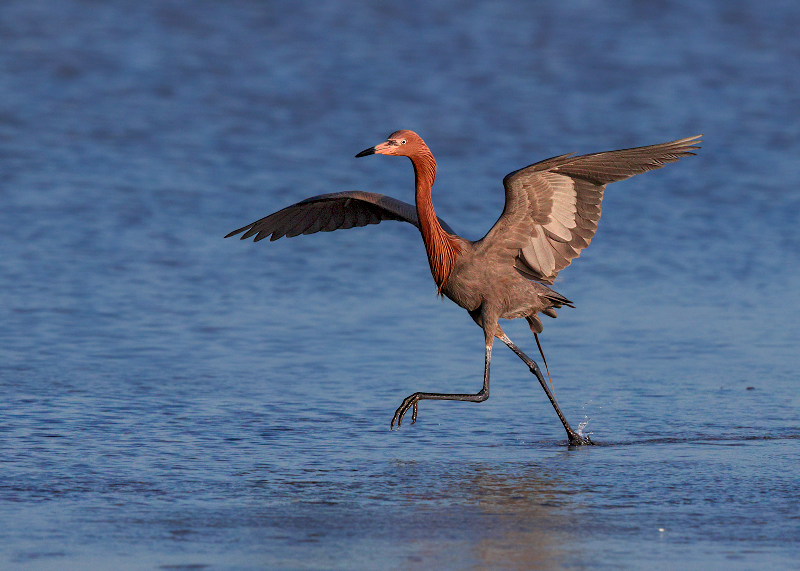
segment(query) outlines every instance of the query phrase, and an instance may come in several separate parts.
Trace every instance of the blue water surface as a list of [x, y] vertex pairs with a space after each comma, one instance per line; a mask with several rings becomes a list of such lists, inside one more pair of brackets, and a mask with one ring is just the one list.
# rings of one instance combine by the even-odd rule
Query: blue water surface
[[[800, 569], [800, 398], [798, 392], [800, 317], [800, 6], [790, 1], [527, 1], [283, 2], [10, 0], [0, 4], [0, 536], [0, 568], [9, 570], [258, 569], [284, 570], [465, 569]], [[598, 446], [572, 448], [534, 376], [510, 351], [495, 345], [491, 398], [483, 404], [422, 402], [417, 423], [390, 432], [389, 420], [403, 398], [414, 391], [476, 392], [483, 373], [483, 334], [461, 308], [437, 298], [417, 229], [399, 222], [259, 244], [221, 239], [226, 233], [307, 196], [357, 188], [413, 201], [413, 172], [407, 160], [353, 156], [401, 127], [420, 132], [440, 162], [433, 198], [438, 214], [466, 238], [480, 238], [502, 212], [504, 174], [552, 155], [645, 145], [705, 133], [699, 155], [607, 188], [598, 236], [553, 287], [577, 305], [546, 321], [542, 339], [559, 402], [573, 425], [584, 422]], [[509, 322], [504, 329], [530, 356], [539, 356], [526, 323]]]

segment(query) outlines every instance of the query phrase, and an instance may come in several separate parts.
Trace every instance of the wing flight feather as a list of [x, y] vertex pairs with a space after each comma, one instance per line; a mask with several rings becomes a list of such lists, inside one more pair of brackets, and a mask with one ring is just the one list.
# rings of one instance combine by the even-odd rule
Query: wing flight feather
[[579, 156], [563, 155], [542, 161], [511, 173], [504, 178], [505, 196], [505, 208], [500, 218], [482, 241], [488, 246], [504, 248], [517, 269], [527, 278], [551, 285], [560, 270], [564, 268], [588, 246], [596, 232], [601, 213], [601, 203], [606, 185], [651, 170], [660, 168], [683, 157], [696, 154], [701, 135], [656, 145]]
[[[355, 191], [325, 194], [311, 197], [278, 211], [228, 234], [226, 238], [242, 233], [241, 239], [246, 239], [254, 236], [254, 242], [269, 237], [272, 242], [282, 237], [293, 237], [303, 234], [311, 234], [322, 231], [324, 232], [376, 224], [384, 220], [394, 220], [408, 222], [419, 228], [419, 222], [415, 206], [381, 194]], [[445, 231], [454, 235], [453, 231], [440, 217], [439, 221]]]

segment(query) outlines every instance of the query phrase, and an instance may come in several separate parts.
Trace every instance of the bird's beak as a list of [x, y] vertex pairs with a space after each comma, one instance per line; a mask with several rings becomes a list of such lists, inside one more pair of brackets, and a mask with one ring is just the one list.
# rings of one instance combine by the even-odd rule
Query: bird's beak
[[364, 150], [358, 153], [355, 157], [362, 157], [374, 154], [376, 153], [376, 147], [371, 147], [369, 148]]
[[370, 155], [375, 154], [392, 154], [390, 150], [398, 144], [394, 142], [387, 141], [385, 142], [370, 148], [364, 150], [356, 155], [356, 157], [361, 157]]

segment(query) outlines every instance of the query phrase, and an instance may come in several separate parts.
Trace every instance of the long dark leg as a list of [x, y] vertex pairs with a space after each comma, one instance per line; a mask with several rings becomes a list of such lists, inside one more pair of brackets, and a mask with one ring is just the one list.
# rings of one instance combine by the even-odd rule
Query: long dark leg
[[554, 396], [547, 385], [540, 369], [536, 363], [531, 359], [520, 349], [503, 333], [497, 337], [504, 343], [528, 366], [530, 370], [538, 379], [549, 399], [563, 425], [569, 437], [570, 444], [575, 445], [593, 444], [591, 440], [587, 437], [580, 435], [572, 429], [562, 412]]
[[411, 407], [412, 409], [412, 424], [416, 421], [417, 413], [417, 406], [419, 401], [428, 399], [435, 400], [450, 400], [474, 402], [482, 402], [488, 399], [489, 395], [489, 376], [492, 348], [491, 337], [487, 342], [485, 358], [485, 364], [483, 388], [476, 394], [448, 394], [417, 392], [405, 398], [400, 406], [396, 411], [389, 427], [393, 429], [395, 421], [400, 428], [404, 416]]

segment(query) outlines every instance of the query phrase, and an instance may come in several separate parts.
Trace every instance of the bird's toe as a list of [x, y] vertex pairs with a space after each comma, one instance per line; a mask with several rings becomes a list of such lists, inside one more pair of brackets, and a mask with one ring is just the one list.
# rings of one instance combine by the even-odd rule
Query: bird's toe
[[403, 418], [410, 408], [412, 409], [412, 424], [416, 422], [417, 412], [417, 404], [419, 399], [418, 392], [406, 398], [401, 404], [396, 411], [390, 424], [390, 429], [394, 427], [396, 421], [398, 429], [401, 426]]

